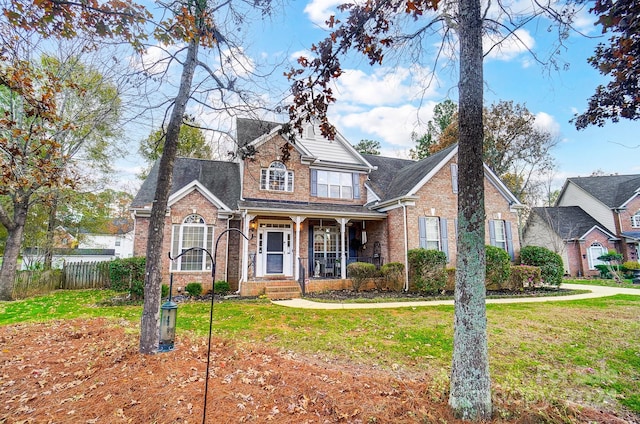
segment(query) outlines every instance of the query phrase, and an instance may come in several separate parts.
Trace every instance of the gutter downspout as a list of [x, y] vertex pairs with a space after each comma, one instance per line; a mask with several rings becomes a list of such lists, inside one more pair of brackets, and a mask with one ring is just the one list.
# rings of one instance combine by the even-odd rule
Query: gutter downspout
[[406, 205], [399, 200], [398, 203], [403, 209], [403, 216], [404, 238], [404, 257], [405, 273], [405, 277], [404, 292], [408, 292], [409, 287], [408, 272], [408, 239], [407, 218]]
[[[242, 239], [242, 258], [241, 262], [242, 270], [240, 278], [238, 284], [238, 290], [234, 293], [240, 296], [241, 292], [242, 283], [247, 281], [248, 275], [248, 254], [249, 242], [244, 236]], [[249, 221], [254, 218], [247, 214], [246, 209], [242, 214], [242, 230], [243, 234], [249, 234]]]

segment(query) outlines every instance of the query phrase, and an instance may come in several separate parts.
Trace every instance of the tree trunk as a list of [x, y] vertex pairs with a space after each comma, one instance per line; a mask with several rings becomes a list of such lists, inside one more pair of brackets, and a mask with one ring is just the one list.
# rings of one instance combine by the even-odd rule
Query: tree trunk
[[449, 404], [458, 418], [473, 420], [490, 420], [492, 411], [487, 339], [487, 327], [485, 297], [485, 221], [483, 153], [483, 80], [482, 23], [479, 0], [460, 0], [459, 6], [460, 71], [459, 94], [459, 148], [458, 152], [459, 172], [457, 265], [455, 294], [454, 345], [450, 389]]
[[48, 222], [47, 232], [46, 237], [45, 248], [44, 269], [49, 271], [52, 267], [52, 262], [54, 243], [56, 223], [57, 210], [59, 195], [56, 193], [50, 207]]
[[6, 301], [13, 300], [13, 290], [17, 269], [17, 261], [19, 256], [27, 213], [28, 213], [28, 203], [14, 203], [14, 218], [10, 226], [8, 222], [3, 222], [8, 231], [8, 237], [6, 242], [2, 266], [0, 270], [0, 301]]
[[141, 322], [141, 332], [139, 350], [142, 354], [151, 354], [157, 351], [159, 339], [159, 322], [162, 276], [162, 257], [169, 252], [163, 251], [164, 228], [168, 199], [171, 186], [173, 168], [177, 152], [178, 138], [187, 102], [189, 100], [193, 77], [197, 63], [198, 47], [198, 41], [194, 40], [189, 43], [186, 60], [183, 65], [182, 75], [179, 89], [167, 127], [167, 131], [163, 153], [160, 159], [159, 169], [154, 200], [151, 212], [147, 242], [144, 296], [144, 304]]

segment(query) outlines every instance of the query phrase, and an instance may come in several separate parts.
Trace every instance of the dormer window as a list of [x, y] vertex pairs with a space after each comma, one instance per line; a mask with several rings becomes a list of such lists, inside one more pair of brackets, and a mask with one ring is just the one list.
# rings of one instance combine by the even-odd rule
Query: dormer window
[[284, 191], [289, 192], [293, 192], [294, 175], [293, 171], [287, 170], [286, 166], [281, 161], [273, 161], [268, 168], [261, 170], [261, 177], [260, 186], [262, 190]]
[[632, 216], [631, 217], [631, 227], [634, 228], [640, 228], [640, 211], [638, 211]]

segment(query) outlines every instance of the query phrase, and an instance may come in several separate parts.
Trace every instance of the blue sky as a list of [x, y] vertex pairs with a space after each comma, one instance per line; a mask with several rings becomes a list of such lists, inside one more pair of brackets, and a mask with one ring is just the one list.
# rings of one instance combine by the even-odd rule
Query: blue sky
[[[593, 26], [594, 18], [583, 9], [578, 15], [576, 26], [585, 36], [572, 33], [559, 57], [560, 62], [567, 65], [566, 69], [554, 70], [536, 63], [521, 43], [507, 44], [505, 48], [487, 57], [485, 61], [485, 106], [501, 100], [524, 104], [537, 118], [537, 122], [557, 135], [559, 142], [552, 152], [557, 161], [556, 186], [570, 176], [586, 176], [597, 170], [621, 174], [640, 173], [640, 142], [635, 135], [640, 128], [637, 123], [625, 121], [579, 131], [569, 122], [576, 112], [584, 110], [597, 85], [607, 81], [586, 62], [598, 41], [603, 41], [599, 27]], [[373, 68], [355, 56], [345, 62], [346, 71], [336, 89], [338, 101], [330, 108], [330, 118], [339, 131], [353, 144], [365, 138], [380, 141], [383, 155], [405, 157], [413, 146], [410, 137], [412, 131], [420, 131], [419, 122], [425, 123], [431, 118], [433, 106], [448, 98], [457, 103], [457, 63], [448, 63], [449, 69], [437, 69], [437, 80], [426, 88], [422, 85], [431, 63], [409, 63], [396, 60]], [[254, 62], [270, 62], [291, 61], [308, 51], [311, 45], [327, 35], [322, 23], [341, 1], [330, 0], [292, 1], [268, 22], [259, 22], [250, 28], [244, 53]], [[529, 49], [544, 57], [555, 33], [547, 31], [549, 21], [539, 20], [518, 33]], [[286, 81], [282, 75], [285, 66], [273, 72], [272, 86], [286, 89]], [[526, 8], [526, 2], [512, 3]], [[264, 93], [268, 97], [275, 93]]]

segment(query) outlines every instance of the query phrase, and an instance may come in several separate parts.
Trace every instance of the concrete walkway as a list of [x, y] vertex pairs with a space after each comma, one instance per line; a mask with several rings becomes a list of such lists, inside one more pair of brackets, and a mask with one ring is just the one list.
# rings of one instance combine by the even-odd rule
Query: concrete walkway
[[[589, 290], [589, 293], [560, 296], [517, 298], [487, 299], [486, 304], [494, 303], [498, 304], [513, 303], [533, 303], [555, 301], [564, 301], [605, 297], [620, 294], [635, 295], [640, 296], [640, 287], [635, 289], [574, 284], [562, 284], [561, 288], [577, 290]], [[314, 309], [325, 309], [329, 310], [342, 309], [363, 309], [386, 308], [416, 307], [446, 305], [454, 305], [453, 300], [418, 301], [396, 302], [368, 303], [332, 303], [316, 302], [300, 298], [288, 300], [272, 301], [272, 303], [282, 306], [297, 308]]]

